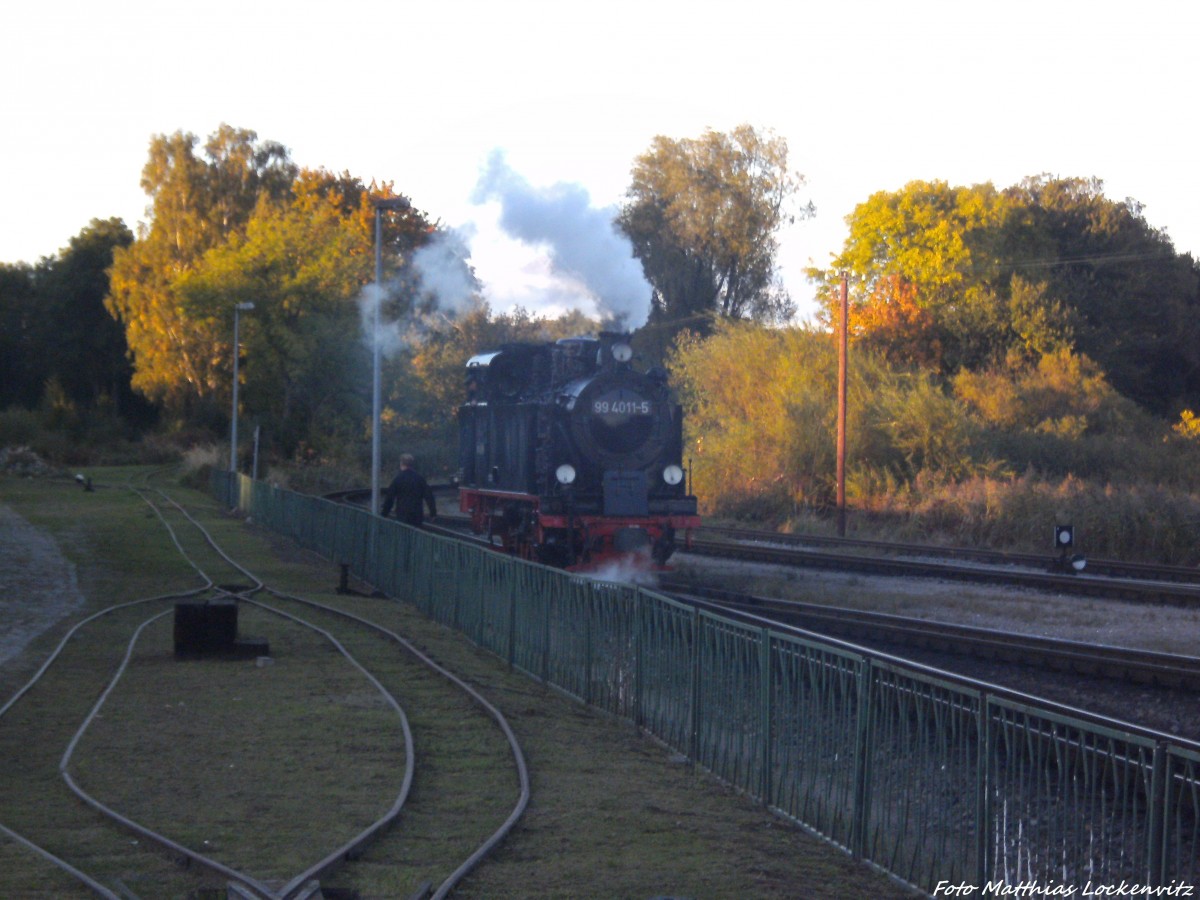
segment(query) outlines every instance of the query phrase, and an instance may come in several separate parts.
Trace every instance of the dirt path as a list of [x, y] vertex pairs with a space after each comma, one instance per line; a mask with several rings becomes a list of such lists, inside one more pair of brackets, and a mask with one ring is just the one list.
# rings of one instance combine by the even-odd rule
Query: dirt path
[[65, 558], [54, 539], [5, 505], [0, 504], [0, 665], [16, 656], [39, 634], [84, 604], [85, 599], [79, 588], [74, 565]]

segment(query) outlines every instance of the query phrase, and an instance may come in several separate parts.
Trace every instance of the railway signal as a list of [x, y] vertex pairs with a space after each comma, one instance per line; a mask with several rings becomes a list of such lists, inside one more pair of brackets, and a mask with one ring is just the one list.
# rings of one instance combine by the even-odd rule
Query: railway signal
[[1054, 540], [1056, 549], [1067, 549], [1073, 547], [1074, 541], [1074, 530], [1072, 525], [1068, 524], [1056, 524], [1054, 527]]
[[1068, 557], [1068, 552], [1074, 545], [1074, 527], [1070, 524], [1054, 524], [1054, 537], [1055, 547], [1061, 552], [1059, 557], [1054, 563], [1051, 569], [1069, 574], [1083, 571], [1086, 566], [1086, 558], [1080, 554], [1075, 554]]

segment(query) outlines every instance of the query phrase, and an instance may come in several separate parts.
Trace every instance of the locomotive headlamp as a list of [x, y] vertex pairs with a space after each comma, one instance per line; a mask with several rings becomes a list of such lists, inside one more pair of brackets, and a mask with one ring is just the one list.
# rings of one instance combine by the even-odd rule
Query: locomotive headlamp
[[673, 486], [677, 485], [683, 480], [684, 472], [680, 466], [672, 464], [665, 467], [662, 474], [663, 479], [666, 484]]
[[576, 477], [576, 470], [571, 464], [562, 464], [556, 470], [556, 478], [559, 483], [565, 486], [572, 484]]
[[622, 342], [613, 345], [611, 351], [616, 362], [621, 363], [629, 362], [632, 357], [632, 349], [630, 345]]

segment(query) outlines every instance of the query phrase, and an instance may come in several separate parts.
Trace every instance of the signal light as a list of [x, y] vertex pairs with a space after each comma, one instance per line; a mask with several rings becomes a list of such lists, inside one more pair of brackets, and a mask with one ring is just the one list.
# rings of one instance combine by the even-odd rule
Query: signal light
[[1059, 549], [1065, 549], [1073, 547], [1074, 541], [1074, 530], [1072, 525], [1068, 524], [1062, 525], [1056, 524], [1054, 528], [1054, 537], [1055, 547]]

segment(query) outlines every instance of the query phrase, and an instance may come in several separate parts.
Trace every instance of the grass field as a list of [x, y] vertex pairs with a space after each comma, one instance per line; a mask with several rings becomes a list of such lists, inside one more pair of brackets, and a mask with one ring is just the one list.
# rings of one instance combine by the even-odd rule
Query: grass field
[[[219, 511], [207, 496], [172, 486], [169, 491], [205, 522], [234, 557], [278, 589], [346, 607], [399, 633], [479, 689], [503, 712], [522, 744], [532, 775], [533, 797], [524, 818], [495, 854], [462, 884], [454, 896], [490, 898], [580, 897], [851, 898], [908, 896], [900, 887], [690, 767], [632, 728], [572, 702], [519, 674], [400, 601], [336, 595], [336, 567]], [[205, 665], [181, 667], [164, 649], [170, 620], [149, 626], [124, 686], [80, 746], [79, 778], [111, 798], [193, 841], [221, 844], [256, 871], [292, 865], [291, 855], [319, 835], [370, 815], [394, 794], [397, 729], [376, 698], [307, 634], [248, 611], [247, 631], [268, 636], [277, 662], [270, 667]], [[167, 859], [105, 826], [61, 787], [57, 759], [125, 647], [137, 617], [113, 617], [75, 639], [60, 670], [0, 720], [0, 756], [9, 761], [0, 777], [0, 822], [51, 843], [83, 868], [121, 878], [138, 897], [197, 896], [198, 881]], [[439, 880], [463, 846], [479, 839], [465, 823], [483, 806], [501, 816], [514, 797], [513, 776], [496, 777], [494, 760], [505, 752], [498, 738], [440, 684], [400, 660], [398, 651], [359, 634], [355, 651], [383, 672], [413, 719], [418, 772], [408, 810], [337, 883], [365, 897], [406, 897], [425, 879]], [[92, 471], [98, 490], [88, 495], [67, 481], [0, 479], [0, 502], [55, 539], [76, 569], [86, 608], [37, 637], [23, 653], [0, 668], [0, 704], [27, 678], [74, 620], [114, 603], [196, 586], [154, 515], [122, 486], [130, 470]], [[0, 897], [87, 896], [26, 851], [0, 836]], [[238, 785], [264, 786], [250, 798]]]

